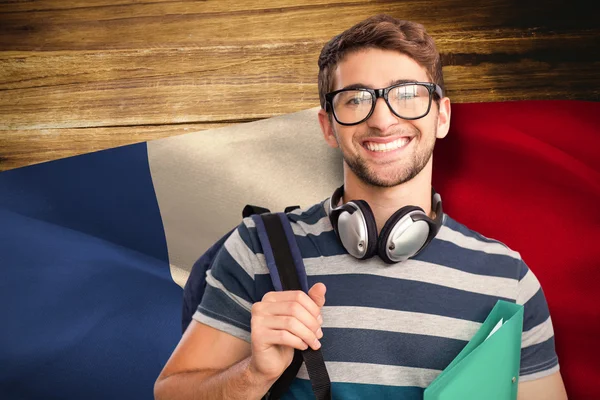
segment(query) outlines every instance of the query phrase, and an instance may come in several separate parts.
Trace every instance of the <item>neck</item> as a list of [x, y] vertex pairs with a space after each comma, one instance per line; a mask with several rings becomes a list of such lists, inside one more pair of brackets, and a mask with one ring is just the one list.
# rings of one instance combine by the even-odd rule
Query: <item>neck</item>
[[408, 205], [417, 206], [423, 209], [427, 215], [434, 219], [431, 201], [432, 159], [430, 159], [426, 166], [419, 174], [409, 181], [397, 186], [391, 187], [375, 187], [366, 184], [362, 181], [344, 164], [344, 186], [343, 203], [354, 200], [364, 200], [368, 203], [372, 210], [376, 221], [378, 234], [392, 214], [401, 208]]

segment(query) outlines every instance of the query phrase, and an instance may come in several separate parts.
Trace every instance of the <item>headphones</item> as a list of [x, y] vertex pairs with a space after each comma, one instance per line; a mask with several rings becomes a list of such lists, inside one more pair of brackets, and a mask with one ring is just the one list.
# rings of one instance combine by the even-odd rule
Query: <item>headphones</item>
[[431, 219], [419, 206], [405, 206], [396, 211], [387, 221], [378, 237], [375, 218], [370, 207], [365, 200], [354, 200], [335, 208], [332, 206], [338, 204], [343, 194], [344, 187], [340, 186], [333, 194], [329, 203], [329, 217], [333, 228], [345, 249], [353, 256], [362, 260], [370, 258], [377, 254], [384, 262], [391, 264], [405, 260], [418, 254], [431, 242], [441, 228], [443, 215], [441, 197], [432, 187], [432, 207], [435, 211], [435, 219]]

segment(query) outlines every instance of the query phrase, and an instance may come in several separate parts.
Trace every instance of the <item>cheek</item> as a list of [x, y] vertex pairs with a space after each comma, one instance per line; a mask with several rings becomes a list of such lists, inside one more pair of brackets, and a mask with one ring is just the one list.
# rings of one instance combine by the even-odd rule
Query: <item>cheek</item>
[[419, 131], [420, 139], [423, 140], [428, 141], [435, 137], [437, 118], [429, 118], [413, 121], [415, 128]]
[[346, 127], [338, 125], [336, 129], [336, 134], [338, 141], [342, 146], [347, 147], [353, 146], [353, 142], [354, 140], [355, 134], [354, 130], [350, 127]]

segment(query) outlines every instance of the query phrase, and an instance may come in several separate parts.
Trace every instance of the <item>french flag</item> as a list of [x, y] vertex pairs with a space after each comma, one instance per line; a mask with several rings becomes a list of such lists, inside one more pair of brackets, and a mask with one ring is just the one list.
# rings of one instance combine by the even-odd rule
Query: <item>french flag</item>
[[[293, 114], [237, 126], [182, 135], [41, 164], [0, 173], [0, 399], [152, 399], [154, 382], [181, 337], [182, 288], [192, 265], [210, 245], [240, 222], [243, 205], [256, 204], [278, 212], [291, 205], [309, 206], [329, 196], [342, 181], [341, 156], [323, 142], [314, 108]], [[452, 105], [451, 133], [435, 145], [433, 185], [444, 199], [444, 211], [462, 223], [517, 250], [542, 283], [552, 316], [561, 371], [570, 399], [600, 399], [600, 346], [600, 262], [600, 103], [577, 101], [523, 101]]]

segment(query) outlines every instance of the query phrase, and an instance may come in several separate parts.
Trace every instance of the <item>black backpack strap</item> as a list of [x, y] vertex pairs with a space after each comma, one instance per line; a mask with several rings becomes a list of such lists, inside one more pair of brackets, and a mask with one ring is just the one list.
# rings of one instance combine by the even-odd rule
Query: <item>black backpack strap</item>
[[[301, 255], [286, 215], [282, 213], [275, 214], [264, 214], [253, 218], [256, 224], [259, 238], [261, 242], [271, 277], [276, 290], [302, 290], [307, 294], [308, 286], [304, 266]], [[309, 348], [303, 351], [295, 350], [293, 361], [271, 388], [267, 396], [268, 399], [278, 399], [285, 393], [296, 376], [304, 359], [311, 382], [313, 390], [317, 400], [331, 399], [330, 379], [326, 369], [321, 350], [313, 350]]]
[[242, 212], [243, 219], [244, 218], [254, 215], [258, 215], [266, 213], [270, 213], [270, 210], [266, 208], [261, 207], [248, 204], [244, 208]]
[[288, 213], [295, 210], [300, 208], [300, 206], [296, 205], [292, 206], [289, 206], [284, 209], [284, 213]]

